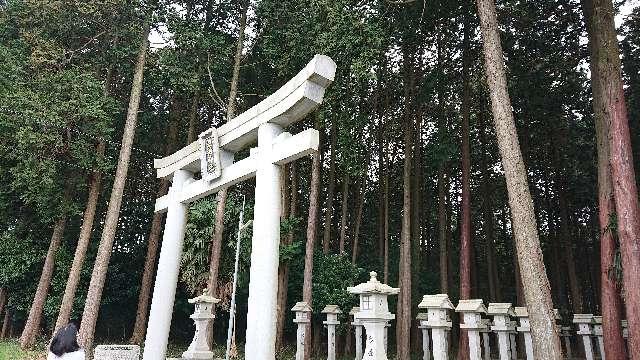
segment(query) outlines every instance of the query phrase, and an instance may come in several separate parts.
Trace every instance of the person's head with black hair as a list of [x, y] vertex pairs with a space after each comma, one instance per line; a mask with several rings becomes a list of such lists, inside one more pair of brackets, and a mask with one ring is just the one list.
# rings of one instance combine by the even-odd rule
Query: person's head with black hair
[[78, 330], [76, 324], [71, 323], [58, 330], [51, 342], [50, 351], [57, 356], [61, 356], [67, 353], [78, 351], [80, 348], [78, 344], [77, 339]]

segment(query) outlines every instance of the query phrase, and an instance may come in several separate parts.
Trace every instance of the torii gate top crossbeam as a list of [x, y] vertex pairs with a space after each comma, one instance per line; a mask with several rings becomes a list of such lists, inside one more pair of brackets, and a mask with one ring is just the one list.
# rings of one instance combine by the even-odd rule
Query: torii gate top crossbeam
[[[218, 128], [219, 144], [222, 150], [233, 153], [243, 149], [256, 142], [258, 126], [269, 122], [285, 127], [302, 119], [322, 102], [325, 90], [331, 83], [335, 77], [336, 63], [326, 55], [316, 55], [299, 73], [274, 93], [259, 103]], [[198, 172], [200, 168], [200, 161], [199, 142], [195, 141], [173, 154], [163, 158], [154, 160], [154, 166], [158, 171], [158, 178], [170, 178], [176, 170], [183, 169]]]

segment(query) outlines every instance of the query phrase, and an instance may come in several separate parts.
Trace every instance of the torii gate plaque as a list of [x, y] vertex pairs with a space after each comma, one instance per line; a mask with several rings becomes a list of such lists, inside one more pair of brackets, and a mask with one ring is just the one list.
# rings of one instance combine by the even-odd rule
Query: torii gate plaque
[[[321, 103], [326, 89], [334, 79], [336, 64], [327, 56], [317, 55], [298, 74], [274, 93], [253, 107], [218, 128], [205, 131], [197, 141], [169, 156], [153, 161], [159, 177], [172, 180], [172, 185], [167, 195], [156, 200], [155, 212], [167, 212], [167, 216], [149, 318], [143, 360], [164, 360], [166, 353], [182, 250], [189, 203], [254, 176], [256, 181], [248, 308], [245, 359], [250, 360], [270, 360], [275, 358], [277, 278], [279, 254], [281, 200], [281, 170], [280, 166], [317, 151], [319, 142], [319, 132], [312, 128], [293, 136], [282, 129], [301, 120]], [[253, 145], [257, 139], [258, 148], [252, 148], [247, 158], [234, 162], [234, 153]], [[202, 179], [195, 181], [193, 174], [203, 171]]]

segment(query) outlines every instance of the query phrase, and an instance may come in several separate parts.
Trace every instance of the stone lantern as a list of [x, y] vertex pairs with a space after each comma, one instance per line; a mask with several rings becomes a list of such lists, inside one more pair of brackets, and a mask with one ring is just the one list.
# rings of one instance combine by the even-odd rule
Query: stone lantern
[[340, 324], [338, 320], [338, 314], [342, 313], [342, 312], [337, 305], [327, 305], [322, 311], [322, 313], [327, 314], [327, 320], [322, 323], [327, 326], [328, 340], [328, 360], [335, 360], [335, 334], [336, 326]]
[[444, 294], [439, 294], [435, 295], [425, 295], [418, 307], [421, 309], [427, 309], [428, 316], [428, 320], [422, 324], [430, 329], [432, 334], [432, 348], [434, 360], [444, 360], [448, 359], [448, 337], [447, 333], [451, 330], [452, 324], [449, 315], [449, 311], [455, 308], [450, 301], [448, 295]]
[[460, 300], [455, 310], [455, 311], [463, 314], [464, 323], [460, 323], [460, 329], [467, 329], [470, 360], [481, 360], [482, 354], [480, 336], [480, 332], [485, 326], [482, 322], [482, 314], [486, 313], [486, 308], [481, 299], [474, 299], [470, 300]]
[[297, 330], [296, 353], [296, 360], [304, 360], [304, 351], [306, 335], [306, 326], [310, 323], [311, 319], [311, 314], [312, 310], [307, 302], [297, 302], [291, 311], [295, 312], [296, 316], [293, 321], [298, 324]]
[[351, 324], [354, 328], [355, 338], [355, 349], [356, 347], [355, 356], [356, 354], [355, 360], [361, 360], [363, 356], [362, 338], [362, 334], [363, 326], [360, 320], [355, 315], [360, 311], [359, 307], [353, 307], [349, 313], [353, 318], [353, 320]]
[[214, 319], [213, 311], [213, 306], [221, 300], [208, 295], [208, 290], [204, 289], [203, 295], [188, 300], [189, 303], [194, 304], [195, 308], [194, 312], [190, 317], [194, 320], [196, 329], [193, 339], [187, 350], [182, 354], [182, 358], [186, 360], [205, 359], [213, 359], [213, 354], [210, 349], [207, 340], [206, 332], [208, 326]]
[[525, 346], [526, 358], [528, 360], [534, 360], [533, 355], [533, 349], [531, 331], [530, 323], [529, 318], [528, 311], [526, 307], [514, 307], [515, 317], [519, 318], [519, 324], [520, 326], [515, 329], [523, 334]]
[[586, 360], [594, 360], [593, 348], [591, 338], [593, 334], [591, 325], [593, 324], [593, 314], [574, 314], [573, 323], [578, 324], [578, 329], [577, 334], [581, 335], [583, 342], [584, 348], [584, 352]]
[[428, 314], [424, 312], [417, 313], [416, 319], [419, 325], [418, 327], [421, 331], [422, 335], [423, 355], [423, 360], [430, 360], [431, 351], [430, 350], [430, 344], [429, 333], [428, 329], [424, 324], [428, 319]]
[[498, 340], [500, 360], [511, 360], [510, 335], [515, 329], [510, 317], [515, 315], [511, 303], [490, 303], [488, 309], [487, 314], [493, 316], [493, 323], [492, 330], [498, 334]]
[[399, 293], [399, 288], [393, 288], [378, 281], [376, 272], [371, 272], [369, 281], [356, 286], [347, 288], [348, 292], [360, 295], [360, 301], [359, 312], [354, 316], [362, 323], [366, 330], [367, 337], [365, 351], [363, 358], [365, 360], [387, 360], [384, 341], [385, 326], [387, 321], [395, 319], [395, 315], [391, 314], [388, 309], [387, 297], [390, 295], [395, 295]]

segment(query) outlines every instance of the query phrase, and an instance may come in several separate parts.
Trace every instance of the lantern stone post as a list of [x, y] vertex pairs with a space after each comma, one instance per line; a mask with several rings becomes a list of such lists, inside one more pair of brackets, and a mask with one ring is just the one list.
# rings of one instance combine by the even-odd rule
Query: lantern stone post
[[593, 319], [594, 320], [593, 333], [597, 338], [598, 344], [598, 349], [602, 360], [605, 360], [605, 355], [604, 346], [603, 335], [602, 316], [594, 316]]
[[515, 316], [519, 319], [519, 327], [516, 328], [517, 331], [523, 334], [525, 347], [526, 357], [527, 360], [533, 360], [533, 349], [531, 331], [529, 318], [528, 311], [526, 307], [514, 307]]
[[327, 320], [323, 322], [327, 329], [328, 343], [328, 355], [327, 360], [335, 360], [336, 354], [335, 340], [336, 336], [336, 326], [340, 324], [338, 320], [338, 314], [342, 313], [342, 312], [337, 305], [326, 305], [322, 312], [322, 313], [327, 315]]
[[428, 313], [422, 312], [417, 314], [416, 318], [419, 324], [418, 328], [420, 329], [422, 334], [423, 360], [430, 360], [431, 356], [430, 344], [429, 333], [428, 328], [424, 324], [428, 319]]
[[378, 281], [376, 272], [371, 272], [369, 281], [347, 289], [349, 293], [360, 295], [360, 301], [359, 312], [354, 315], [365, 327], [367, 339], [363, 360], [388, 360], [384, 343], [384, 331], [386, 323], [391, 320], [395, 319], [395, 315], [389, 312], [387, 297], [390, 295], [397, 295], [399, 292], [399, 288], [393, 288]]
[[428, 320], [422, 324], [430, 329], [432, 334], [432, 348], [434, 360], [448, 360], [448, 333], [451, 329], [452, 325], [449, 315], [449, 310], [455, 309], [450, 301], [448, 295], [444, 294], [438, 294], [436, 295], [425, 295], [418, 307], [421, 309], [427, 309], [428, 315]]
[[485, 327], [482, 322], [481, 314], [486, 313], [486, 308], [481, 299], [472, 299], [470, 300], [460, 300], [455, 310], [455, 311], [463, 314], [464, 323], [460, 323], [460, 330], [466, 330], [468, 335], [469, 357], [470, 360], [482, 360], [482, 353], [480, 337], [480, 330]]
[[500, 360], [511, 360], [510, 332], [511, 334], [514, 330], [514, 326], [509, 317], [515, 315], [511, 303], [490, 303], [488, 309], [487, 314], [493, 316], [493, 325], [491, 328], [498, 336], [499, 354]]
[[304, 360], [304, 350], [306, 338], [306, 327], [310, 322], [310, 315], [312, 311], [311, 307], [309, 306], [307, 302], [297, 302], [291, 311], [295, 312], [295, 317], [293, 321], [297, 324], [296, 354], [296, 360]]
[[593, 347], [591, 337], [593, 334], [591, 326], [593, 322], [593, 314], [574, 314], [573, 323], [578, 324], [578, 329], [577, 334], [581, 335], [583, 343], [586, 360], [594, 360]]
[[353, 307], [349, 313], [353, 318], [353, 320], [351, 324], [354, 328], [355, 340], [355, 360], [362, 360], [363, 356], [362, 335], [363, 326], [360, 320], [355, 315], [360, 311], [359, 307]]
[[482, 335], [483, 349], [483, 359], [486, 360], [491, 360], [491, 354], [490, 339], [491, 327], [492, 325], [490, 320], [488, 319], [481, 319], [484, 328], [480, 331]]
[[205, 360], [213, 359], [213, 353], [209, 347], [206, 334], [208, 325], [213, 321], [214, 317], [212, 309], [214, 305], [221, 300], [208, 295], [208, 290], [205, 289], [203, 295], [188, 300], [189, 303], [194, 304], [195, 309], [193, 314], [190, 316], [194, 321], [196, 327], [194, 337], [187, 350], [181, 355], [184, 360]]

